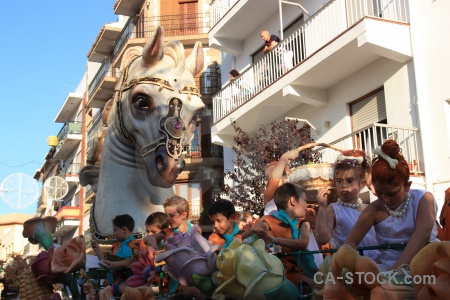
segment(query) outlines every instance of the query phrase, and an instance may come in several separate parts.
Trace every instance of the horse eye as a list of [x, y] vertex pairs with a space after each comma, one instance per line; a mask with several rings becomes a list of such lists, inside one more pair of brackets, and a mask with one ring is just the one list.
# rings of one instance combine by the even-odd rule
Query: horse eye
[[148, 98], [141, 95], [139, 96], [137, 96], [133, 101], [137, 107], [137, 108], [142, 109], [148, 109], [151, 104], [150, 100]]

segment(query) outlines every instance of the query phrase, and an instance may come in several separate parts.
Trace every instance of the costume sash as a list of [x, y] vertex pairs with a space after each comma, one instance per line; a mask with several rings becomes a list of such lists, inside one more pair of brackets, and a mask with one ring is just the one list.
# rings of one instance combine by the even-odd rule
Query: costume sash
[[128, 245], [129, 242], [133, 240], [134, 240], [134, 235], [131, 235], [130, 237], [120, 243], [120, 246], [116, 253], [117, 256], [124, 258], [129, 258], [132, 256], [132, 252], [130, 247]]
[[234, 221], [234, 226], [233, 230], [231, 234], [227, 234], [225, 233], [221, 236], [225, 239], [225, 243], [222, 247], [222, 249], [224, 249], [228, 247], [229, 245], [233, 240], [235, 235], [239, 232], [239, 228], [237, 223], [235, 222]]
[[[188, 228], [186, 232], [184, 233], [189, 233], [191, 229], [192, 225], [189, 219], [188, 222]], [[174, 232], [175, 233], [179, 231], [178, 227], [171, 230]]]
[[296, 218], [295, 217], [292, 221], [290, 218], [287, 213], [283, 210], [279, 210], [278, 213], [274, 214], [273, 216], [282, 221], [283, 221], [289, 225], [292, 231], [292, 238], [294, 239], [298, 239], [299, 235], [298, 224], [298, 219]]

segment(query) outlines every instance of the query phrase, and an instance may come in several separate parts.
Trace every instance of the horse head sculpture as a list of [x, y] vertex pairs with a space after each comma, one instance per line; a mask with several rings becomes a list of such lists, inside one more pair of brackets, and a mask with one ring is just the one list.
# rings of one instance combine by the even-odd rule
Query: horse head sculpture
[[164, 35], [162, 27], [157, 27], [153, 37], [143, 47], [131, 47], [125, 51], [121, 64], [121, 76], [109, 116], [105, 139], [102, 145], [102, 152], [99, 172], [92, 166], [88, 166], [80, 172], [80, 183], [84, 185], [96, 183], [96, 177], [98, 173], [98, 182], [93, 216], [95, 231], [100, 236], [110, 235], [112, 231], [112, 220], [116, 215], [128, 213], [135, 219], [135, 231], [143, 231], [145, 220], [149, 213], [162, 209], [162, 201], [173, 193], [172, 187], [177, 177], [184, 167], [185, 163], [181, 155], [184, 147], [193, 139], [194, 131], [204, 106], [193, 77], [203, 69], [203, 50], [200, 42], [196, 43], [190, 55], [185, 57], [183, 44], [177, 40], [164, 44]]

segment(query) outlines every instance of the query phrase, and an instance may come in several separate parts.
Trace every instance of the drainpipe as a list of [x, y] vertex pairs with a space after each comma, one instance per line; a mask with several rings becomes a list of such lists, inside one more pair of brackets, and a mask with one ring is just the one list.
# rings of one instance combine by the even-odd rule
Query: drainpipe
[[296, 3], [288, 1], [283, 0], [279, 0], [279, 10], [280, 28], [280, 40], [283, 40], [283, 28], [282, 9], [282, 4], [288, 4], [296, 6], [298, 6], [303, 12], [305, 14], [309, 17], [310, 16], [306, 9], [301, 5], [298, 3]]

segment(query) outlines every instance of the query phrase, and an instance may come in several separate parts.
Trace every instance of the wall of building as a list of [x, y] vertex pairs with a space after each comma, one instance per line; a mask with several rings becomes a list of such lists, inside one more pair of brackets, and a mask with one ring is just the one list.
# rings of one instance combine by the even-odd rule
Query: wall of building
[[427, 177], [427, 189], [433, 192], [439, 203], [439, 208], [443, 202], [444, 192], [450, 185], [450, 175], [448, 171], [450, 167], [450, 141], [449, 137], [450, 125], [448, 112], [449, 108], [450, 90], [449, 84], [450, 80], [450, 60], [448, 54], [448, 47], [450, 40], [447, 30], [450, 26], [448, 15], [450, 8], [450, 1], [436, 0], [434, 1], [410, 1], [411, 31], [411, 42], [414, 56], [415, 76], [417, 83], [417, 102], [420, 120], [420, 125], [424, 147], [425, 160], [425, 170]]

